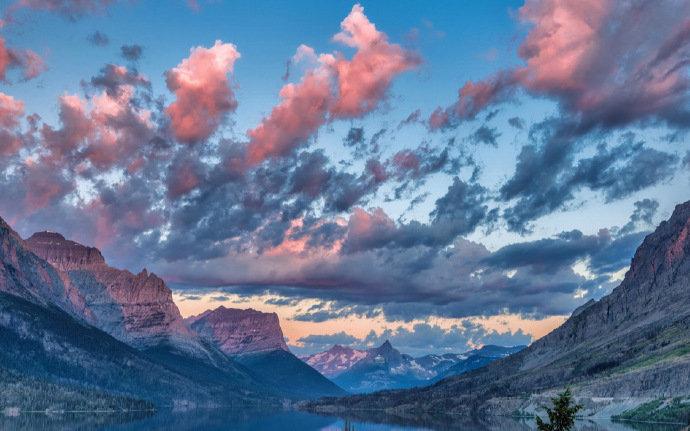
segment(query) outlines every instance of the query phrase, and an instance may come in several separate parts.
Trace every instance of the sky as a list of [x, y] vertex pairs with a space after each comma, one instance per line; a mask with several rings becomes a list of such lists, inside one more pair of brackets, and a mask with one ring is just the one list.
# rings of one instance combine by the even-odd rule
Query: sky
[[408, 354], [456, 352], [487, 344], [528, 344], [558, 326], [577, 306], [608, 294], [622, 279], [638, 244], [688, 196], [690, 153], [690, 1], [543, 0], [471, 2], [222, 1], [0, 0], [0, 215], [25, 237], [46, 228], [100, 249], [110, 264], [138, 272], [144, 267], [164, 277], [185, 317], [222, 305], [277, 313], [291, 349], [301, 355], [323, 350], [336, 343], [368, 348], [388, 340]]

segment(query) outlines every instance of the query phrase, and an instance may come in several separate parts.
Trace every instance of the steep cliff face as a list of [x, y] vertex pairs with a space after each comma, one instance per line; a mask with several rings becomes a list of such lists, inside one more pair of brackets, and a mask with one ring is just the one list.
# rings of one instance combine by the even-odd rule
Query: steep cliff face
[[275, 313], [265, 313], [250, 309], [230, 309], [223, 306], [186, 319], [191, 328], [210, 344], [226, 354], [245, 367], [260, 382], [278, 391], [288, 398], [309, 399], [327, 396], [341, 396], [347, 394], [342, 389], [291, 353], [286, 345], [278, 317]]
[[101, 267], [106, 265], [105, 259], [97, 248], [84, 246], [74, 241], [66, 240], [64, 236], [56, 232], [45, 231], [35, 233], [29, 238], [26, 241], [33, 252], [49, 262], [58, 269], [64, 271]]
[[677, 206], [671, 218], [660, 225], [638, 248], [623, 282], [608, 296], [578, 308], [563, 325], [522, 351], [464, 375], [445, 379], [431, 387], [344, 399], [335, 404], [327, 402], [312, 406], [317, 409], [375, 407], [399, 410], [430, 410], [441, 409], [463, 413], [477, 412], [509, 414], [517, 410], [529, 411], [544, 402], [546, 396], [569, 385], [587, 409], [585, 414], [610, 414], [619, 405], [631, 406], [654, 398], [690, 397], [690, 201]]
[[[147, 303], [166, 304], [159, 313], [180, 316], [176, 309], [169, 311], [167, 301], [170, 295], [161, 280], [144, 272], [137, 276], [110, 268], [99, 260], [100, 253], [80, 250], [77, 243], [62, 243], [63, 239], [53, 235], [49, 242], [57, 241], [54, 248], [44, 241], [38, 250], [69, 271], [62, 271], [29, 250], [29, 244], [22, 239], [0, 218], [0, 387], [11, 389], [2, 394], [4, 402], [10, 398], [16, 407], [41, 409], [58, 406], [71, 409], [94, 405], [103, 408], [102, 402], [131, 402], [104, 394], [111, 393], [150, 400], [165, 405], [237, 403], [273, 400], [272, 390], [251, 377], [245, 370], [215, 350], [206, 349], [196, 335], [182, 325], [185, 343], [206, 359], [213, 356], [214, 361], [206, 361], [170, 348], [170, 343], [141, 351], [132, 347], [135, 343], [124, 343], [90, 322], [102, 321], [104, 308], [118, 310], [119, 315], [138, 316], [133, 322], [115, 322], [113, 332], [129, 340], [133, 335], [153, 333], [169, 342], [172, 325], [160, 326], [165, 317], [149, 318], [152, 313], [145, 310]], [[116, 286], [128, 294], [119, 296], [121, 303], [114, 300], [107, 286]], [[104, 299], [103, 307], [94, 306], [93, 297]], [[82, 284], [78, 277], [87, 277], [91, 284]], [[84, 396], [92, 397], [93, 404], [83, 403]], [[88, 266], [89, 270], [75, 269], [80, 265]], [[134, 332], [127, 332], [134, 327], [138, 329]]]
[[192, 329], [204, 338], [214, 343], [220, 350], [228, 355], [238, 355], [248, 353], [282, 350], [288, 351], [278, 317], [275, 313], [264, 313], [251, 309], [234, 309], [221, 306], [213, 310], [209, 310], [199, 315], [186, 319]]
[[71, 283], [69, 279], [45, 261], [30, 251], [27, 245], [13, 229], [0, 218], [0, 291], [24, 298], [30, 301], [41, 304], [54, 303], [70, 314], [92, 320], [93, 316], [85, 303], [85, 299], [79, 290]]
[[167, 342], [187, 350], [194, 351], [201, 350], [194, 335], [186, 326], [172, 298], [172, 294], [162, 279], [144, 269], [138, 274], [108, 266], [99, 250], [66, 239], [58, 233], [46, 232], [39, 232], [27, 239], [25, 243], [30, 250], [56, 268], [60, 278], [69, 286], [76, 290], [84, 303], [82, 317], [88, 322], [112, 335], [118, 339], [138, 348], [151, 347]]

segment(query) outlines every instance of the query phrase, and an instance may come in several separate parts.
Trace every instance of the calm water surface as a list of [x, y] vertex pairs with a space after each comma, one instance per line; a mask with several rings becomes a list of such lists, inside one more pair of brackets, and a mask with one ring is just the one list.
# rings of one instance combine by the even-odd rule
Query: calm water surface
[[[137, 414], [128, 415], [118, 414], [62, 414], [56, 415], [34, 414], [24, 414], [14, 417], [0, 417], [0, 429], [10, 431], [39, 430], [101, 430], [124, 431], [173, 430], [190, 431], [194, 430], [283, 431], [448, 431], [454, 430], [473, 431], [535, 431], [534, 420], [516, 420], [505, 418], [491, 418], [479, 423], [472, 423], [455, 417], [431, 418], [405, 418], [376, 415], [372, 417], [365, 415], [347, 418], [317, 415], [301, 412], [291, 412], [200, 410], [181, 413], [159, 412], [153, 415]], [[677, 431], [682, 427], [676, 426], [619, 424], [608, 421], [580, 421], [576, 426], [579, 431]]]

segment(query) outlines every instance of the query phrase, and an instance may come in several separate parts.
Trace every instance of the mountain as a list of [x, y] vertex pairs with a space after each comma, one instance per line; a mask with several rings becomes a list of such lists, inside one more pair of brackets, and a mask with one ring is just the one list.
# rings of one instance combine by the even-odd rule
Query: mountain
[[0, 335], [0, 399], [3, 407], [17, 407], [43, 410], [47, 408], [71, 409], [76, 408], [150, 408], [152, 402], [158, 405], [191, 405], [246, 404], [275, 399], [268, 388], [255, 380], [243, 367], [226, 358], [222, 369], [199, 361], [188, 360], [195, 366], [184, 369], [183, 362], [158, 360], [152, 351], [133, 347], [90, 324], [88, 320], [97, 318], [98, 313], [91, 313], [88, 299], [71, 281], [71, 277], [30, 251], [29, 246], [0, 218]]
[[393, 347], [390, 342], [386, 341], [380, 346], [366, 351], [366, 356], [358, 361], [347, 370], [337, 376], [333, 379], [338, 385], [351, 392], [358, 393], [374, 392], [378, 390], [411, 387], [427, 384], [435, 374], [422, 366], [410, 355], [403, 354]]
[[289, 351], [276, 313], [265, 313], [251, 309], [234, 309], [221, 306], [213, 310], [208, 310], [201, 314], [187, 318], [186, 322], [194, 331], [213, 343], [223, 352], [228, 355], [234, 355], [266, 351], [281, 350]]
[[503, 358], [520, 351], [528, 347], [524, 345], [508, 347], [492, 345], [487, 345], [477, 349], [473, 350], [466, 353], [453, 364], [440, 372], [434, 377], [435, 381], [451, 376], [459, 375], [482, 367], [490, 363]]
[[179, 311], [172, 298], [172, 293], [163, 280], [145, 269], [136, 274], [108, 266], [99, 250], [66, 239], [61, 234], [53, 232], [37, 232], [25, 241], [28, 249], [49, 263], [56, 269], [64, 285], [69, 287], [79, 299], [77, 302], [80, 306], [75, 314], [87, 322], [101, 329], [121, 341], [138, 348], [146, 348], [168, 345], [195, 356], [203, 357], [209, 354], [201, 344], [198, 338], [185, 324]]
[[320, 352], [309, 356], [301, 357], [302, 360], [314, 368], [326, 377], [333, 378], [352, 367], [357, 362], [367, 356], [366, 350], [358, 350], [345, 346], [335, 345], [324, 352]]
[[[609, 295], [579, 307], [563, 325], [520, 352], [468, 373], [447, 378], [430, 387], [353, 397], [310, 404], [308, 408], [319, 410], [369, 408], [414, 412], [438, 410], [468, 414], [511, 414], [515, 412], [531, 413], [550, 396], [569, 385], [578, 400], [585, 405], [584, 414], [612, 415], [651, 400], [690, 397], [690, 201], [676, 207], [670, 219], [661, 223], [656, 230], [645, 238], [633, 257], [630, 268], [621, 284]], [[655, 406], [662, 408], [670, 404], [660, 400]]]
[[509, 347], [487, 346], [462, 354], [449, 353], [440, 355], [432, 354], [416, 358], [401, 353], [387, 341], [378, 347], [366, 350], [362, 350], [336, 345], [326, 351], [302, 358], [307, 363], [348, 391], [356, 393], [366, 393], [384, 389], [408, 388], [428, 385], [444, 377], [465, 372], [477, 368], [522, 349], [524, 346]]
[[436, 377], [444, 374], [449, 369], [459, 362], [468, 358], [466, 354], [447, 353], [445, 354], [431, 354], [416, 358], [414, 359], [419, 365], [428, 370]]
[[335, 384], [291, 353], [286, 345], [278, 317], [275, 313], [265, 313], [250, 309], [243, 310], [220, 307], [186, 319], [191, 328], [207, 341], [245, 367], [257, 380], [287, 396], [297, 398], [316, 398], [326, 396], [341, 396], [347, 393]]

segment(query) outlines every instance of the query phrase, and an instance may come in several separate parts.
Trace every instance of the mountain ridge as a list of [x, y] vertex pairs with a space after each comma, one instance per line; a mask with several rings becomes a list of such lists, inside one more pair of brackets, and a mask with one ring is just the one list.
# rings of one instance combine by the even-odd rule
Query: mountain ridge
[[[389, 339], [379, 346], [364, 350], [336, 345], [325, 351], [301, 359], [319, 370], [324, 370], [329, 374], [323, 373], [344, 389], [356, 393], [364, 393], [384, 389], [394, 389], [428, 385], [448, 375], [462, 373], [485, 365], [508, 354], [521, 350], [526, 346], [505, 347], [499, 346], [487, 346], [460, 354], [427, 355], [416, 358], [402, 353], [393, 346]], [[458, 367], [453, 372], [452, 367]]]
[[212, 345], [246, 368], [259, 381], [271, 387], [280, 388], [280, 392], [292, 397], [305, 398], [315, 398], [325, 396], [345, 395], [347, 393], [337, 385], [291, 353], [285, 341], [277, 313], [266, 313], [251, 309], [237, 309], [220, 306], [214, 309], [186, 319], [191, 328]]

